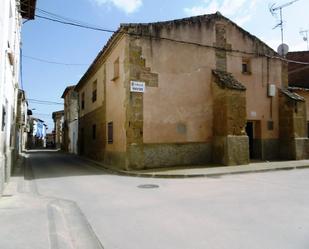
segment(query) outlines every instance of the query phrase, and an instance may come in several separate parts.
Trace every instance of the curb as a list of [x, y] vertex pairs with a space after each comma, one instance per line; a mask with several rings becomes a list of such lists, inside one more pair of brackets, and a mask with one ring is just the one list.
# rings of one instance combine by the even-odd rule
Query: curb
[[[260, 173], [276, 171], [292, 170], [309, 168], [309, 164], [307, 165], [291, 166], [284, 166], [273, 168], [252, 169], [244, 168], [243, 170], [222, 172], [213, 172], [198, 174], [172, 174], [152, 173], [132, 172], [111, 168], [104, 164], [90, 159], [82, 156], [76, 156], [83, 160], [94, 164], [94, 165], [89, 165], [98, 169], [103, 169], [110, 173], [121, 176], [139, 177], [148, 178], [163, 178], [167, 179], [169, 178], [173, 179], [178, 178], [178, 179], [189, 178], [194, 178], [209, 177], [209, 178], [222, 176], [225, 175], [248, 174], [251, 173]], [[214, 168], [221, 168], [219, 167], [211, 167]]]

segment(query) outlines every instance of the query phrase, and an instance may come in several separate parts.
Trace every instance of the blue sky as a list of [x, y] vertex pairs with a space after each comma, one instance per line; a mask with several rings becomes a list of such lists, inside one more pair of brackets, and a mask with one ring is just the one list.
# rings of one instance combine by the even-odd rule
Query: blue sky
[[[280, 43], [280, 30], [272, 28], [279, 22], [269, 13], [269, 5], [274, 4], [278, 6], [291, 0], [206, 0], [83, 0], [37, 0], [37, 7], [47, 11], [109, 29], [116, 29], [120, 23], [137, 22], [149, 22], [167, 20], [202, 14], [212, 13], [218, 10], [223, 14], [254, 35], [258, 37], [275, 49]], [[29, 21], [23, 25], [22, 38], [23, 55], [40, 58], [44, 60], [68, 63], [85, 64], [80, 66], [66, 66], [39, 62], [26, 57], [23, 58], [23, 85], [28, 98], [52, 101], [62, 102], [61, 96], [66, 86], [76, 84], [87, 69], [89, 65], [106, 42], [110, 35], [109, 33], [88, 30], [59, 24], [37, 18], [33, 21]], [[309, 0], [299, 0], [283, 10], [285, 43], [289, 45], [291, 51], [306, 50], [307, 46], [299, 33], [301, 29], [309, 30]], [[49, 127], [49, 133], [54, 128], [51, 116], [52, 112], [64, 108], [60, 105], [41, 105], [30, 103], [30, 108], [35, 108], [34, 115], [46, 121]], [[35, 14], [42, 14], [38, 10]]]

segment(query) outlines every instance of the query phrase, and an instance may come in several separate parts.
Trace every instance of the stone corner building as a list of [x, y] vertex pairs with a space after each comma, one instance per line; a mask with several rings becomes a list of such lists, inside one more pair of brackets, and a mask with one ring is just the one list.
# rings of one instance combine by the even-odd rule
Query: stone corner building
[[[213, 162], [226, 165], [247, 164], [251, 158], [267, 160], [280, 158], [281, 154], [291, 159], [305, 158], [304, 145], [307, 141], [303, 128], [305, 103], [287, 89], [287, 67], [267, 45], [220, 14], [212, 14], [170, 21], [144, 24], [123, 24], [110, 39], [74, 89], [79, 93], [79, 153], [112, 166], [128, 170], [133, 169], [142, 169], [175, 165], [192, 165], [205, 164]], [[284, 109], [279, 113], [282, 104]], [[284, 129], [280, 131], [279, 124]]]

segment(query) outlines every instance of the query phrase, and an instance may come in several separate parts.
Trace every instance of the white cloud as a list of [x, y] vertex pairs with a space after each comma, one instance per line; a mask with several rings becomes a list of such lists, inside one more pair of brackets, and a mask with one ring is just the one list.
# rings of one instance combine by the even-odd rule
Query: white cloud
[[248, 14], [249, 15], [239, 16], [235, 18], [234, 17], [234, 22], [238, 24], [240, 26], [242, 26], [246, 23], [251, 20], [252, 16]]
[[281, 43], [280, 39], [267, 39], [263, 37], [260, 39], [265, 42], [268, 46], [272, 48], [273, 48], [276, 52], [278, 47]]
[[199, 15], [213, 13], [220, 11], [224, 15], [232, 19], [240, 25], [242, 25], [249, 21], [252, 17], [252, 11], [256, 6], [259, 0], [253, 0], [249, 2], [249, 4], [247, 0], [220, 0], [222, 1], [216, 0], [203, 0], [203, 2], [199, 5], [184, 9], [185, 13], [189, 15]]
[[111, 4], [120, 9], [128, 14], [132, 13], [138, 10], [142, 5], [142, 0], [92, 0], [95, 2], [99, 5], [110, 4]]
[[295, 43], [297, 42], [293, 43], [291, 44], [293, 45], [291, 45], [289, 50], [292, 51], [306, 51], [307, 49], [307, 44], [305, 42]]
[[[299, 39], [295, 38], [293, 40], [293, 38], [283, 42], [289, 45], [289, 51], [302, 51], [307, 50], [306, 43], [303, 41], [299, 41]], [[276, 51], [277, 51], [278, 46], [281, 44], [281, 40], [279, 39], [262, 39], [265, 43]]]

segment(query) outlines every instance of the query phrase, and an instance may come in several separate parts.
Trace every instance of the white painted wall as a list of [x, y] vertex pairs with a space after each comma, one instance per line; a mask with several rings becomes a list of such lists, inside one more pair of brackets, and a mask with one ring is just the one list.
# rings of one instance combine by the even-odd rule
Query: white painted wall
[[[14, 151], [15, 143], [14, 131], [15, 129], [15, 122], [17, 106], [17, 92], [19, 85], [20, 50], [20, 35], [22, 20], [16, 5], [16, 0], [2, 0], [0, 3], [0, 79], [0, 196], [5, 184], [8, 180], [11, 172], [12, 162], [12, 152]], [[13, 56], [13, 61], [10, 63], [9, 56], [10, 52]], [[2, 120], [5, 120], [5, 126], [2, 125]]]
[[69, 152], [72, 153], [76, 154], [78, 153], [77, 148], [78, 130], [78, 121], [77, 119], [69, 123]]

